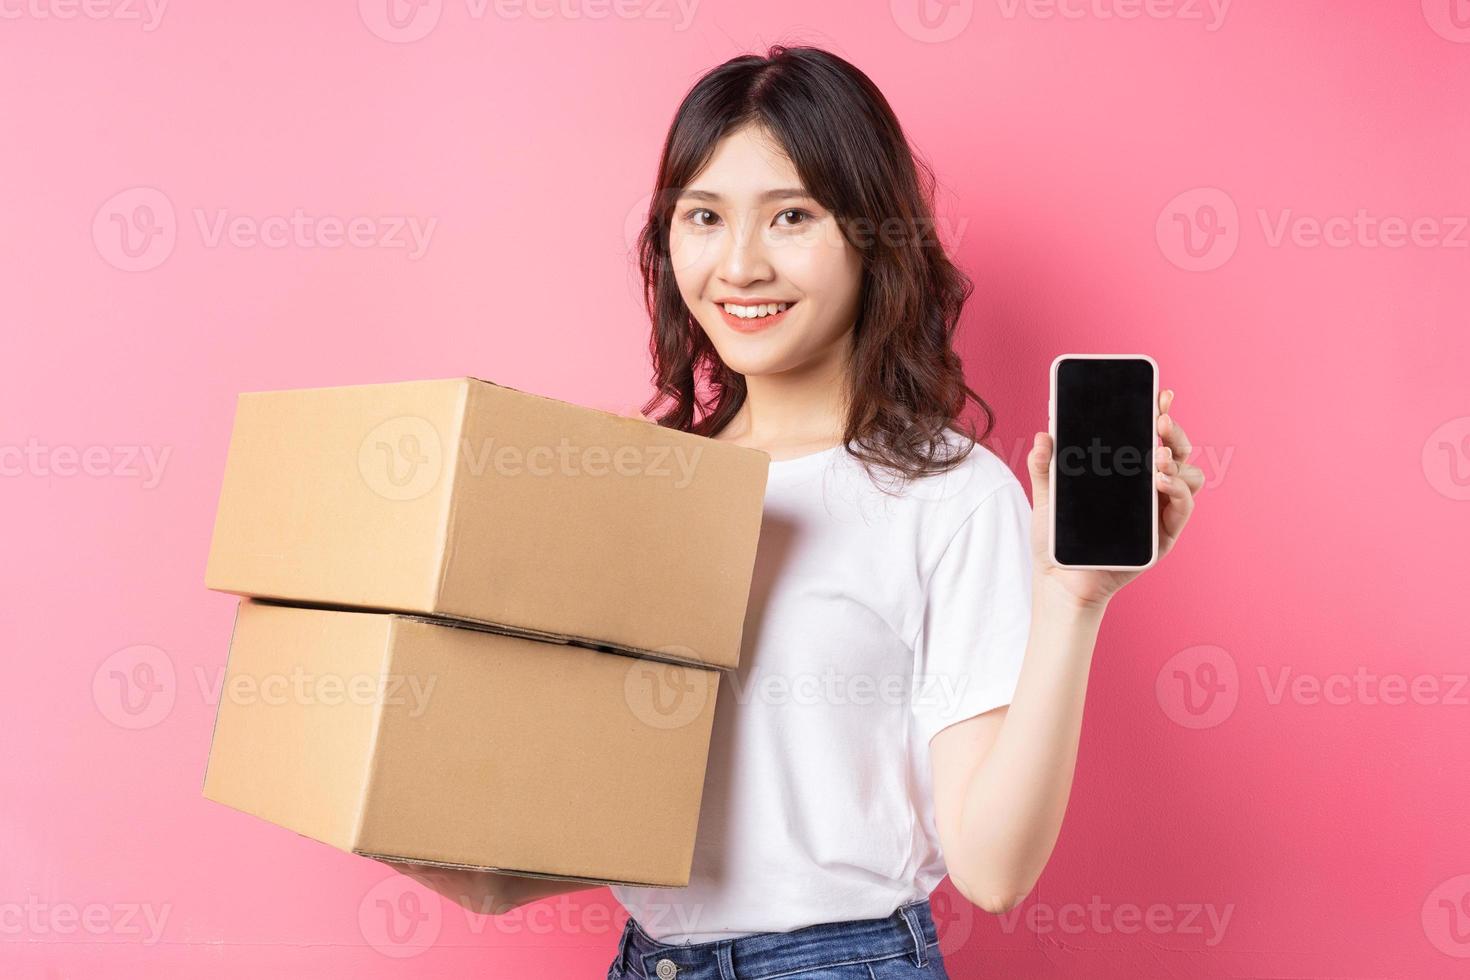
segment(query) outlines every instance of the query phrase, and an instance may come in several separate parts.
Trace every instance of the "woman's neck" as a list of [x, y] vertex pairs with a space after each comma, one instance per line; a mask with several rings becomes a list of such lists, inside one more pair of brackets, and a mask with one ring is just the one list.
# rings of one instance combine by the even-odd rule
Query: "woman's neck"
[[789, 371], [771, 374], [746, 376], [746, 398], [739, 410], [716, 437], [741, 445], [764, 450], [777, 459], [803, 455], [840, 444], [845, 429], [849, 387], [850, 353], [847, 343], [834, 346], [828, 354]]

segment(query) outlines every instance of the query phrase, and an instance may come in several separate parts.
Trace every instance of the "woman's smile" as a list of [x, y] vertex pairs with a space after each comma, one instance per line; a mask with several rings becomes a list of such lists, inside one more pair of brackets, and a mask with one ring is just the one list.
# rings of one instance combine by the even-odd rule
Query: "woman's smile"
[[744, 299], [727, 297], [713, 302], [726, 324], [739, 332], [750, 333], [765, 330], [782, 322], [795, 301], [783, 301], [759, 297]]

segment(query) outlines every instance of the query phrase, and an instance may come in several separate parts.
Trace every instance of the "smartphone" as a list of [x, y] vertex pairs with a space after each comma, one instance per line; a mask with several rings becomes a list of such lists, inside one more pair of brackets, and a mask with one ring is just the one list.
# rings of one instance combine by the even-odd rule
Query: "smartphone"
[[1054, 449], [1050, 467], [1051, 505], [1050, 547], [1052, 560], [1060, 566], [1079, 569], [1136, 570], [1150, 567], [1158, 558], [1158, 492], [1154, 478], [1159, 393], [1158, 366], [1150, 356], [1139, 354], [1062, 354], [1051, 365], [1049, 429]]

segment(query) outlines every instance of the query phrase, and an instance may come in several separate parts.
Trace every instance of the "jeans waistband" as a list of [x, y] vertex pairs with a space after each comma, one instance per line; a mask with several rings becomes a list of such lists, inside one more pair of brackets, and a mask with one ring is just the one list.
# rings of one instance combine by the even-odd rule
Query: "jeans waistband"
[[649, 937], [631, 916], [620, 939], [615, 965], [629, 980], [761, 980], [815, 968], [876, 961], [906, 954], [918, 968], [937, 955], [938, 938], [928, 898], [900, 906], [887, 917], [815, 924], [788, 932], [766, 932], [730, 939], [683, 945], [664, 944]]

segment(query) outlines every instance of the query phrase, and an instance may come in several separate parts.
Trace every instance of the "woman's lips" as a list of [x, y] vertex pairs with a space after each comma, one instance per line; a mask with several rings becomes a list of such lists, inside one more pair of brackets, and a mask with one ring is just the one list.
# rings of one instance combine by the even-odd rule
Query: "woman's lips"
[[715, 304], [722, 318], [732, 329], [745, 333], [751, 333], [758, 332], [778, 324], [790, 313], [796, 303], [792, 303], [786, 310], [770, 315], [754, 318], [743, 318], [727, 312], [722, 304]]

